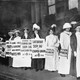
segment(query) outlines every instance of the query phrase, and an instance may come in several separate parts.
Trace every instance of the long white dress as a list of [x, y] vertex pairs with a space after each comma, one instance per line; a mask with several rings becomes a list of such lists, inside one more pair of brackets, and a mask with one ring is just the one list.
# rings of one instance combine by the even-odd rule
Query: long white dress
[[58, 73], [63, 74], [69, 74], [70, 70], [70, 65], [71, 53], [70, 44], [70, 40], [71, 32], [67, 32], [65, 31], [60, 34], [60, 39], [61, 49], [67, 49], [68, 51], [68, 57], [69, 58], [65, 57], [59, 55], [59, 62]]
[[80, 77], [80, 32], [76, 32], [77, 42], [77, 50], [76, 63], [76, 67], [77, 73], [77, 77]]
[[52, 71], [56, 71], [58, 66], [58, 51], [57, 47], [59, 46], [59, 42], [57, 41], [59, 41], [57, 36], [56, 36], [52, 34], [46, 37], [46, 46], [51, 48], [55, 48], [53, 56], [47, 56], [46, 54], [45, 63], [45, 70]]

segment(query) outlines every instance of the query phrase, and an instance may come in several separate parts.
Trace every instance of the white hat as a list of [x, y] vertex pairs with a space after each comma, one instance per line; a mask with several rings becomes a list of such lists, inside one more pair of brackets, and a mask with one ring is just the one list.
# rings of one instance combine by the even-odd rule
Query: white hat
[[7, 33], [9, 34], [9, 35], [14, 33], [11, 31]]
[[71, 24], [77, 24], [77, 22], [76, 21], [72, 21]]
[[72, 27], [70, 23], [66, 23], [63, 25], [63, 29], [70, 28]]
[[76, 29], [80, 29], [80, 26], [77, 26]]
[[51, 28], [56, 27], [56, 24], [52, 24], [51, 27]]
[[21, 32], [19, 30], [15, 29], [14, 28], [14, 33], [16, 33]]
[[35, 29], [40, 30], [40, 27], [36, 24], [33, 25], [33, 31]]
[[2, 39], [4, 38], [0, 37], [0, 41], [4, 40]]

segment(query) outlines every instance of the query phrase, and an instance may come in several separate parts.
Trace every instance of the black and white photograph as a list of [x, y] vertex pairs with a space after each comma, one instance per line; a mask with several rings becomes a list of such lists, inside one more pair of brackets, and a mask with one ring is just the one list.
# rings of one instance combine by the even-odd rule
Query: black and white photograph
[[80, 0], [0, 0], [0, 80], [80, 80]]

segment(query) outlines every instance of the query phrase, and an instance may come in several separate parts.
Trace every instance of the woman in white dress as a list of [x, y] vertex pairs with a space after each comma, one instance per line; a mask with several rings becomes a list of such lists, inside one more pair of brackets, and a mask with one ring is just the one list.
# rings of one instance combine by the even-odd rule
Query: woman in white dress
[[76, 34], [77, 42], [77, 46], [76, 50], [74, 54], [76, 57], [76, 70], [77, 76], [76, 74], [77, 78], [79, 78], [80, 80], [80, 23], [78, 27], [77, 25], [75, 36]]
[[[12, 67], [23, 67], [23, 63], [22, 58], [21, 56], [13, 56], [13, 60]], [[21, 42], [21, 37], [19, 35], [20, 31], [15, 29], [14, 31], [15, 37], [13, 41], [16, 42]], [[24, 63], [25, 63], [25, 62], [24, 61]]]
[[50, 29], [49, 31], [49, 35], [47, 36], [46, 37], [46, 48], [49, 48], [54, 49], [54, 52], [51, 56], [46, 54], [45, 63], [45, 70], [52, 71], [56, 71], [58, 67], [58, 51], [59, 41], [57, 36], [55, 35], [54, 34], [55, 29], [56, 25], [54, 24], [53, 24]]
[[69, 23], [65, 23], [63, 26], [64, 31], [60, 34], [60, 40], [61, 50], [66, 50], [67, 51], [67, 55], [65, 52], [61, 52], [59, 55], [59, 64], [58, 73], [62, 75], [60, 76], [66, 76], [64, 75], [69, 74], [70, 70], [70, 60], [71, 56], [70, 45], [70, 38], [71, 34], [70, 30], [71, 26]]

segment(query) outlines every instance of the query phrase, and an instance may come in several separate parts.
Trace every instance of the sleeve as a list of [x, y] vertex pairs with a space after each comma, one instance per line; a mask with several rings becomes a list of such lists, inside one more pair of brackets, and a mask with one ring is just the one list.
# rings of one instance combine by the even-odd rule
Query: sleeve
[[76, 35], [74, 33], [70, 38], [70, 44], [72, 51], [76, 51], [77, 49], [77, 42]]
[[61, 48], [64, 48], [64, 43], [63, 42], [64, 36], [61, 32], [60, 37], [60, 42]]
[[59, 40], [57, 35], [56, 37], [56, 42], [55, 47], [59, 47]]
[[48, 37], [46, 37], [46, 47], [48, 47]]

